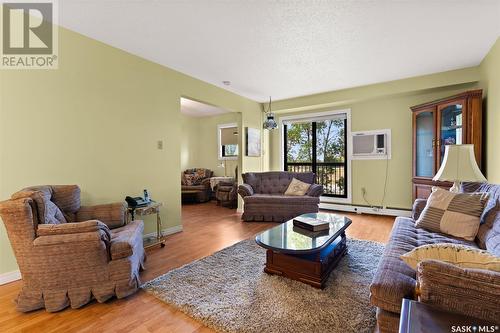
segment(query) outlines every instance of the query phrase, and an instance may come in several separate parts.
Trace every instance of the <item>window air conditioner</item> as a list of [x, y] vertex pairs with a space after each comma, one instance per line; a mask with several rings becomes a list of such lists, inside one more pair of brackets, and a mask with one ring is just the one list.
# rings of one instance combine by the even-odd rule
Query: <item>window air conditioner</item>
[[383, 130], [365, 131], [352, 133], [352, 159], [391, 159], [391, 154], [390, 143], [391, 133], [391, 129], [385, 129]]

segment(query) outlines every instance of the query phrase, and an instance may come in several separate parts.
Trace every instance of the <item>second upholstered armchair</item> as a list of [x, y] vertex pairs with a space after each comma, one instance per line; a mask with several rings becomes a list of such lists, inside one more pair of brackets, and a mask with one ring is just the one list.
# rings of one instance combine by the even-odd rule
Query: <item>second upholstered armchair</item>
[[0, 214], [4, 223], [21, 272], [23, 285], [16, 301], [18, 310], [24, 312], [45, 308], [49, 312], [59, 311], [67, 307], [78, 308], [84, 305], [94, 298], [99, 302], [103, 302], [114, 296], [121, 298], [133, 293], [140, 287], [139, 270], [143, 268], [145, 257], [142, 238], [143, 232], [143, 222], [138, 220], [126, 224], [126, 209], [124, 203], [120, 203], [92, 206], [80, 206], [80, 188], [75, 185], [61, 185], [59, 186], [39, 186], [27, 188], [12, 195], [11, 199], [0, 203]]

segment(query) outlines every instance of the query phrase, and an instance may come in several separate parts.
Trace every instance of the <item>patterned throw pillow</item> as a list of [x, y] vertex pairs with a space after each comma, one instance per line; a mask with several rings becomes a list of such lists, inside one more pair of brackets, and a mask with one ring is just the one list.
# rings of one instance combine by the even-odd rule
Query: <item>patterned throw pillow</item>
[[196, 185], [195, 184], [195, 175], [193, 174], [184, 174], [184, 184], [188, 186]]
[[291, 196], [302, 196], [306, 194], [311, 185], [311, 184], [306, 183], [299, 180], [295, 178], [293, 178], [286, 191], [285, 191], [284, 195]]
[[500, 257], [495, 256], [486, 251], [463, 245], [444, 243], [437, 243], [418, 247], [409, 252], [402, 255], [401, 258], [406, 264], [415, 270], [419, 262], [430, 259], [442, 261], [464, 268], [485, 269], [500, 272]]
[[194, 174], [193, 185], [200, 185], [205, 178], [206, 178], [206, 169], [196, 169], [195, 173]]
[[477, 234], [480, 223], [480, 218], [488, 199], [488, 193], [479, 192], [473, 193], [454, 193], [437, 187], [433, 187], [432, 192], [427, 201], [427, 204], [416, 223], [416, 227], [426, 229], [430, 231], [439, 232], [468, 240], [473, 241]]

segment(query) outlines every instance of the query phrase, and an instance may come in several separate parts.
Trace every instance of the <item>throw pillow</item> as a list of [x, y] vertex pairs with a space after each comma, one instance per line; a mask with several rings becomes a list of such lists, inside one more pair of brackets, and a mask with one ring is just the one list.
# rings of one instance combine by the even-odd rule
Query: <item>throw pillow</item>
[[65, 223], [67, 222], [63, 214], [57, 205], [56, 205], [51, 201], [49, 199], [46, 203], [45, 220], [45, 224], [58, 224]]
[[193, 174], [185, 174], [184, 177], [184, 181], [185, 185], [190, 186], [195, 185], [194, 183], [195, 179], [195, 175]]
[[197, 169], [194, 175], [193, 185], [201, 185], [202, 181], [206, 178], [206, 173], [205, 169]]
[[500, 257], [495, 256], [486, 251], [463, 245], [444, 243], [437, 243], [418, 247], [409, 252], [402, 255], [401, 258], [407, 265], [416, 270], [418, 263], [422, 261], [432, 259], [446, 262], [463, 268], [484, 269], [500, 272]]
[[299, 180], [295, 178], [293, 178], [286, 191], [285, 191], [284, 195], [291, 196], [302, 196], [306, 194], [311, 185], [311, 184], [306, 183]]
[[425, 207], [416, 223], [416, 227], [426, 229], [435, 232], [439, 232], [468, 240], [473, 241], [477, 234], [480, 223], [480, 218], [488, 199], [488, 193], [479, 192], [473, 193], [454, 193], [437, 187], [433, 187], [432, 192], [428, 199]]

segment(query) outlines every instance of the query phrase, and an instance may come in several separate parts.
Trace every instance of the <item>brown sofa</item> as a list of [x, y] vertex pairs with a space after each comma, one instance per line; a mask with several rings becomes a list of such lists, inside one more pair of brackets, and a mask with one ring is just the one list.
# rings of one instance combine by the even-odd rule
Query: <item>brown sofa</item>
[[22, 277], [22, 288], [16, 301], [18, 310], [24, 312], [45, 308], [49, 312], [59, 311], [67, 307], [78, 308], [84, 305], [94, 298], [99, 302], [103, 302], [114, 296], [122, 298], [134, 293], [140, 286], [139, 271], [143, 266], [145, 255], [142, 236], [143, 232], [143, 222], [138, 220], [126, 224], [126, 209], [124, 203], [90, 206], [80, 206], [80, 188], [75, 185], [29, 187], [12, 195], [11, 199], [0, 203], [0, 214], [5, 225]]
[[[192, 169], [188, 169], [183, 172], [181, 176], [181, 190], [182, 198], [183, 202], [194, 201], [200, 203], [206, 202], [210, 200], [212, 195], [212, 190], [210, 184], [210, 179], [213, 175], [213, 171], [208, 169], [200, 168], [194, 168]], [[195, 180], [193, 185], [186, 181], [186, 176], [191, 176], [197, 174], [203, 174]]]
[[[314, 184], [315, 177], [315, 173], [271, 172], [264, 172], [260, 173], [247, 173], [243, 174], [243, 184], [239, 185], [238, 192], [242, 197], [244, 201], [244, 212], [241, 218], [245, 221], [268, 221], [283, 222], [305, 213], [311, 213], [318, 212], [319, 198], [323, 192], [323, 186], [318, 184]], [[305, 196], [285, 196], [284, 194], [293, 178], [312, 184]]]
[[443, 234], [426, 231], [415, 227], [415, 223], [426, 204], [426, 200], [417, 199], [414, 205], [412, 218], [398, 217], [394, 224], [391, 236], [370, 287], [370, 303], [377, 307], [377, 321], [381, 332], [398, 332], [402, 298], [415, 298], [417, 281], [419, 286], [420, 301], [433, 304], [448, 311], [496, 322], [500, 321], [500, 273], [485, 270], [471, 269], [464, 269], [442, 262], [432, 260], [424, 261], [419, 264], [417, 273], [409, 267], [400, 259], [401, 255], [421, 245], [437, 243], [452, 243], [463, 244], [476, 248], [484, 249], [496, 256], [500, 256], [500, 185], [473, 183], [465, 183], [462, 187], [462, 192], [490, 192], [490, 198], [487, 206], [481, 218], [481, 226], [474, 242], [456, 238]]

